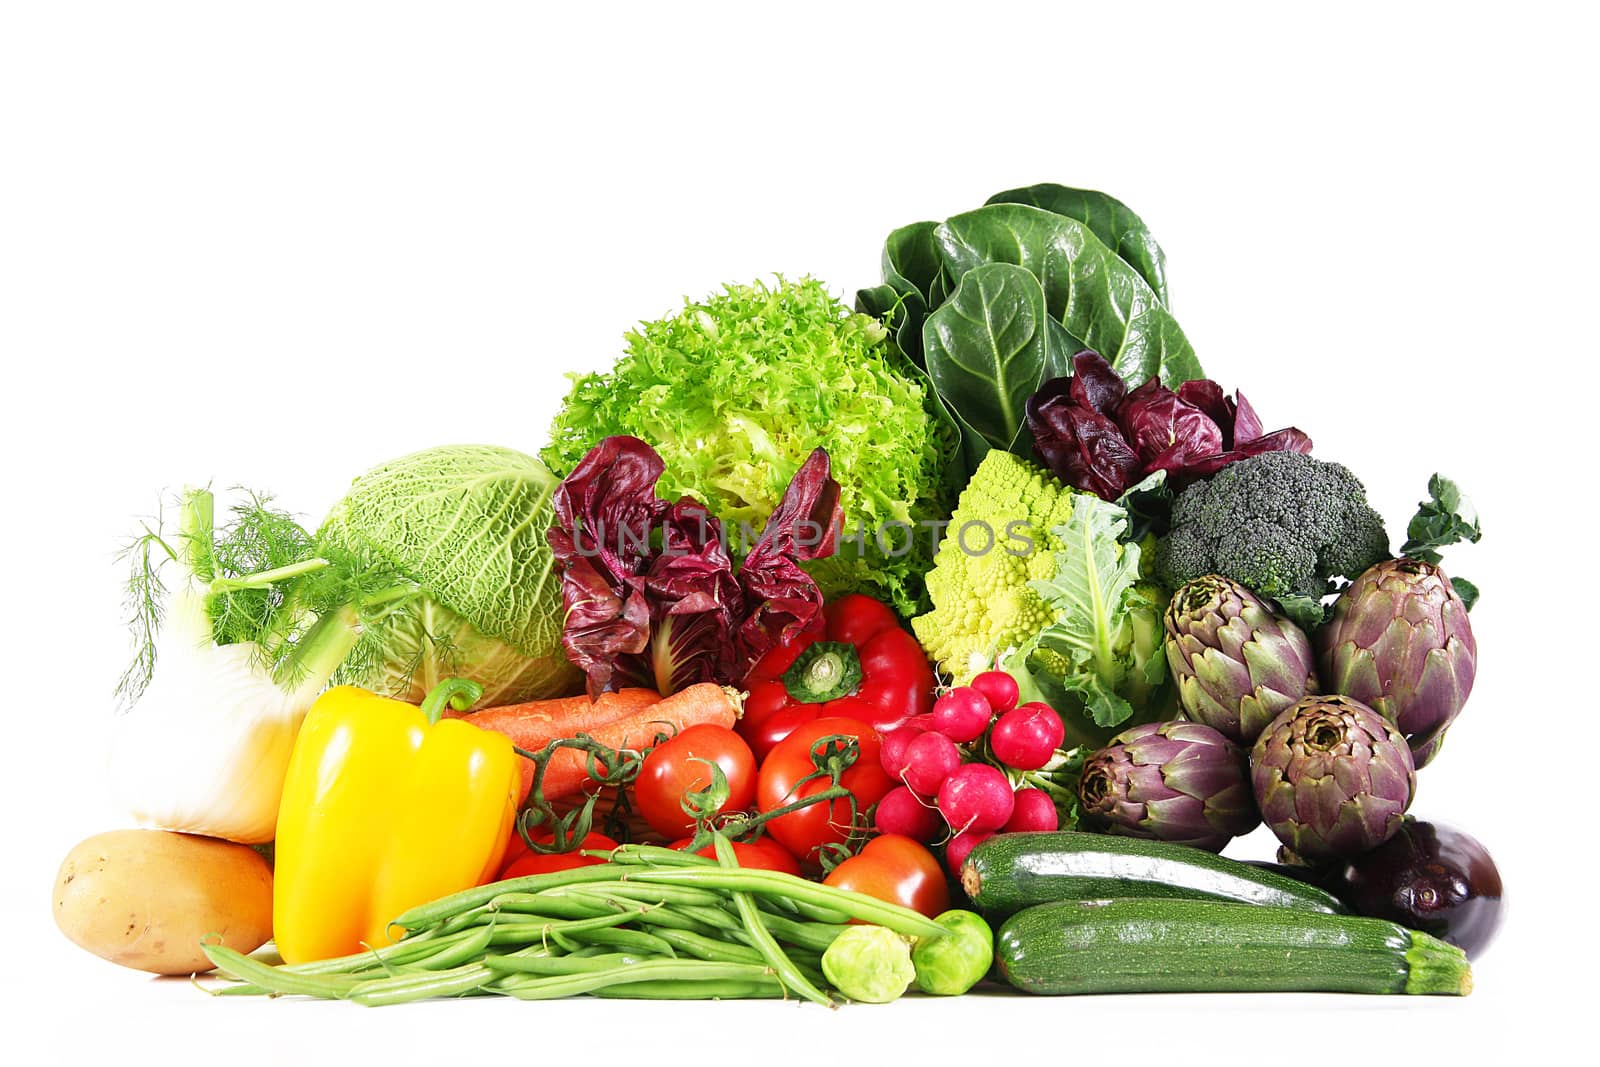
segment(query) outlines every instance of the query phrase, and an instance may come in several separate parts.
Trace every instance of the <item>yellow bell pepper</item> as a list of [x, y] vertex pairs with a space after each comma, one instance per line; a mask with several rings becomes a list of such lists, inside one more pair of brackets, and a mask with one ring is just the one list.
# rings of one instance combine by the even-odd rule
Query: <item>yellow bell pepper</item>
[[391, 920], [409, 908], [492, 879], [497, 872], [515, 819], [520, 782], [518, 759], [508, 738], [456, 719], [438, 721], [447, 700], [462, 711], [482, 694], [476, 683], [450, 679], [434, 689], [420, 707], [347, 686], [333, 688], [317, 699], [303, 722], [289, 762], [279, 814], [275, 850], [273, 925], [277, 950], [288, 964], [327, 958], [388, 944], [404, 932], [390, 927]]

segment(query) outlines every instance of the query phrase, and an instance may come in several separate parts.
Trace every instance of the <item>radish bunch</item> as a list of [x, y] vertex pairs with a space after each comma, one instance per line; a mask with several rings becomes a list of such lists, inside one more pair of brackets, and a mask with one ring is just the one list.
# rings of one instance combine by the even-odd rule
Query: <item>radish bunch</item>
[[988, 671], [940, 696], [930, 712], [885, 735], [879, 752], [884, 771], [901, 783], [881, 799], [875, 813], [875, 826], [882, 833], [903, 834], [925, 843], [945, 842], [947, 867], [954, 872], [975, 845], [996, 833], [1057, 829], [1059, 816], [1049, 794], [1034, 787], [1016, 788], [1007, 770], [1022, 772], [1044, 769], [1065, 737], [1060, 717], [1046, 704], [1034, 702], [1019, 706], [1017, 682], [1006, 672]]

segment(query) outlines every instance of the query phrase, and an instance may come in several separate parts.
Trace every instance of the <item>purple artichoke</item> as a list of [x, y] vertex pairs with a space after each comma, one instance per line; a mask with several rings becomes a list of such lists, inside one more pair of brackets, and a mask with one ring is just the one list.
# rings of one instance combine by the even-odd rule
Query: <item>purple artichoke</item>
[[1260, 821], [1253, 805], [1244, 751], [1216, 730], [1199, 722], [1171, 721], [1138, 725], [1120, 734], [1086, 761], [1078, 784], [1083, 821], [1090, 828], [1134, 837], [1151, 838], [1220, 851], [1231, 838], [1250, 832]]
[[1262, 819], [1287, 848], [1313, 863], [1358, 856], [1383, 843], [1397, 832], [1415, 792], [1415, 773], [1410, 750], [1400, 732], [1383, 716], [1359, 701], [1343, 696], [1310, 696], [1284, 711], [1260, 735], [1251, 754], [1252, 780]]
[[1403, 558], [1380, 563], [1363, 572], [1337, 599], [1329, 622], [1319, 631], [1317, 641], [1323, 686], [1361, 701], [1391, 720], [1407, 738], [1416, 768], [1430, 762], [1471, 691], [1476, 670], [1476, 647], [1465, 605], [1442, 570], [1432, 563]]
[[1166, 653], [1186, 717], [1215, 729], [1231, 740], [1248, 747], [1273, 718], [1316, 688], [1312, 647], [1304, 632], [1290, 620], [1277, 616], [1260, 598], [1239, 583], [1216, 574], [1186, 582], [1174, 595], [1165, 614]]

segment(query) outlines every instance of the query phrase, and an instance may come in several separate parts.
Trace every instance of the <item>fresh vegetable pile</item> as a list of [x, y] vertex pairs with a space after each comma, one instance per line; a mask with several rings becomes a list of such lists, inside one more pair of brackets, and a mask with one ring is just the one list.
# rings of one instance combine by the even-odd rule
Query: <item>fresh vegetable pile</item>
[[[1487, 850], [1467, 833], [1409, 815], [1423, 768], [1438, 757], [1475, 681], [1474, 585], [1442, 570], [1442, 550], [1481, 538], [1471, 502], [1440, 474], [1400, 538], [1369, 504], [1359, 476], [1204, 373], [1169, 307], [1165, 257], [1138, 215], [1105, 194], [1047, 184], [1000, 193], [977, 210], [893, 230], [884, 248], [882, 284], [860, 290], [854, 312], [812, 278], [739, 284], [636, 330], [610, 373], [577, 376], [540, 456], [496, 446], [439, 446], [374, 467], [312, 528], [262, 495], [187, 489], [129, 545], [128, 603], [136, 642], [110, 758], [112, 789], [141, 828], [94, 836], [69, 853], [55, 888], [56, 922], [78, 945], [115, 962], [163, 974], [213, 971], [218, 995], [307, 995], [378, 1005], [463, 995], [889, 1002], [908, 992], [958, 996], [985, 979], [1031, 993], [1250, 991], [1464, 994], [1499, 921], [1502, 883]], [[1283, 846], [1271, 862], [1224, 859], [1221, 850], [1263, 823]]]

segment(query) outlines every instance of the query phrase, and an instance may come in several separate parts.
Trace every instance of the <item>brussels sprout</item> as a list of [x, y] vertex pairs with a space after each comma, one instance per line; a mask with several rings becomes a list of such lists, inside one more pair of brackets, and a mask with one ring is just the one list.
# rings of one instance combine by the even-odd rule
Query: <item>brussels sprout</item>
[[924, 992], [941, 995], [960, 995], [965, 993], [988, 973], [993, 961], [994, 934], [990, 926], [976, 913], [960, 909], [944, 912], [934, 920], [949, 931], [945, 936], [919, 939], [911, 954], [917, 988]]
[[841, 993], [852, 1000], [865, 1003], [889, 1003], [899, 998], [916, 977], [911, 955], [911, 946], [907, 939], [886, 928], [870, 925], [851, 926], [835, 938], [822, 957], [822, 969], [827, 980]]

